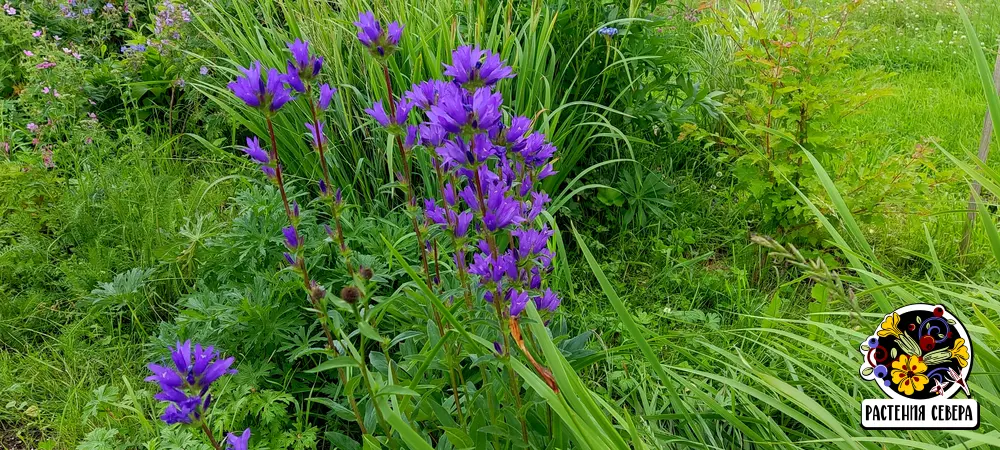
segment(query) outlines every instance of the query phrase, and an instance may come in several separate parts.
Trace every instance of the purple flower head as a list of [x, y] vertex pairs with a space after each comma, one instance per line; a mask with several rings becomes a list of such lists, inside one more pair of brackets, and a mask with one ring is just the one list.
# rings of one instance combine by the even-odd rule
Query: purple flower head
[[440, 207], [437, 203], [430, 199], [425, 199], [425, 216], [433, 222], [437, 224], [448, 224], [448, 221], [446, 217], [446, 210]]
[[553, 163], [548, 163], [540, 170], [536, 176], [538, 180], [541, 180], [557, 173], [553, 168]]
[[161, 418], [168, 424], [179, 423], [190, 423], [194, 420], [198, 420], [210, 403], [209, 397], [202, 403], [202, 397], [206, 395], [212, 383], [224, 375], [237, 373], [230, 368], [234, 361], [232, 357], [222, 359], [212, 346], [204, 347], [196, 343], [193, 348], [190, 340], [183, 343], [178, 342], [171, 352], [173, 367], [150, 363], [148, 367], [153, 374], [144, 380], [157, 383], [162, 391], [154, 396], [157, 400], [171, 403]]
[[195, 396], [190, 398], [186, 397], [179, 402], [173, 402], [167, 406], [164, 413], [160, 418], [168, 425], [180, 423], [183, 424], [189, 424], [193, 421], [198, 419], [200, 415], [198, 411], [201, 405], [201, 401], [199, 397]]
[[359, 29], [357, 36], [360, 42], [367, 47], [371, 47], [380, 37], [382, 31], [380, 23], [376, 20], [373, 12], [371, 11], [359, 13], [358, 20], [353, 24]]
[[474, 129], [488, 131], [495, 129], [498, 126], [501, 116], [502, 95], [498, 92], [494, 93], [488, 88], [478, 88], [473, 95], [471, 104], [472, 114], [469, 121], [469, 125]]
[[287, 83], [290, 88], [300, 93], [305, 92], [306, 88], [304, 79], [299, 70], [290, 60], [287, 64], [286, 72], [283, 76], [285, 83]]
[[513, 289], [509, 289], [507, 296], [510, 303], [510, 315], [514, 317], [518, 316], [526, 306], [529, 299], [528, 293]]
[[419, 136], [423, 145], [429, 147], [436, 147], [443, 144], [448, 133], [442, 128], [436, 125], [428, 123], [422, 123], [419, 127]]
[[324, 180], [321, 179], [318, 184], [319, 189], [321, 193], [323, 196], [327, 196], [329, 192], [328, 187]]
[[498, 257], [494, 257], [487, 251], [473, 255], [473, 262], [469, 267], [469, 273], [480, 276], [482, 283], [492, 282], [497, 283], [503, 280], [504, 276], [511, 278], [516, 278], [517, 271], [516, 260], [510, 252], [506, 252]]
[[553, 236], [554, 232], [545, 225], [540, 229], [535, 229], [531, 228], [515, 230], [511, 232], [512, 236], [517, 238], [517, 245], [515, 248], [515, 256], [520, 260], [527, 260], [533, 256], [541, 253], [547, 249], [548, 240]]
[[32, 122], [27, 124], [26, 128], [33, 133], [38, 131], [39, 127], [38, 125]]
[[296, 261], [294, 256], [287, 252], [284, 252], [283, 255], [287, 263], [291, 266], [297, 266]]
[[229, 432], [226, 438], [227, 450], [248, 450], [249, 444], [249, 440], [251, 436], [251, 431], [248, 427], [242, 434], [241, 437]]
[[551, 200], [547, 193], [543, 192], [532, 192], [531, 195], [532, 198], [524, 217], [529, 221], [533, 221], [541, 212], [547, 203]]
[[514, 144], [512, 148], [516, 154], [520, 155], [523, 160], [534, 167], [541, 167], [551, 159], [557, 148], [548, 142], [547, 142], [544, 135], [536, 132], [522, 139]]
[[428, 80], [423, 82], [412, 85], [411, 90], [404, 93], [403, 97], [414, 104], [418, 108], [425, 110], [429, 110], [431, 106], [437, 104], [441, 96], [448, 96], [455, 95], [460, 90], [453, 84], [438, 80]]
[[242, 150], [255, 161], [261, 164], [267, 164], [271, 161], [267, 151], [263, 150], [261, 146], [258, 138], [255, 136], [246, 140], [247, 146]]
[[404, 141], [404, 148], [407, 150], [411, 149], [416, 143], [418, 139], [418, 127], [414, 125], [408, 125]]
[[312, 144], [314, 148], [319, 148], [320, 144], [325, 144], [327, 140], [323, 129], [325, 124], [321, 120], [316, 126], [311, 122], [306, 122], [305, 126], [308, 130], [312, 139]]
[[286, 44], [293, 57], [294, 61], [289, 61], [288, 65], [296, 69], [302, 79], [308, 81], [318, 75], [322, 67], [323, 62], [323, 58], [310, 55], [309, 48], [309, 42], [296, 39], [294, 42]]
[[365, 109], [364, 111], [375, 119], [378, 123], [384, 127], [388, 127], [392, 124], [382, 104], [382, 101], [376, 101], [371, 108]]
[[487, 50], [482, 50], [477, 46], [462, 46], [452, 52], [452, 65], [445, 64], [444, 75], [451, 77], [457, 83], [468, 89], [474, 89], [485, 86], [492, 86], [501, 79], [514, 77], [512, 69], [508, 66], [504, 65], [499, 55]]
[[603, 27], [597, 30], [598, 33], [608, 37], [611, 37], [616, 35], [620, 32], [617, 28], [611, 27]]
[[506, 227], [519, 224], [525, 220], [521, 215], [521, 204], [511, 196], [502, 182], [497, 182], [492, 184], [489, 188], [486, 188], [488, 192], [485, 204], [486, 210], [483, 216], [483, 223], [487, 229], [493, 232]]
[[463, 127], [467, 124], [471, 106], [467, 100], [466, 95], [460, 92], [457, 92], [451, 95], [442, 95], [439, 99], [438, 103], [431, 106], [427, 113], [429, 123], [440, 127], [445, 131], [449, 133], [460, 133]]
[[337, 89], [331, 87], [327, 84], [323, 83], [320, 87], [319, 103], [319, 107], [324, 110], [328, 108], [331, 102], [333, 96], [337, 91]]
[[387, 38], [386, 42], [392, 46], [397, 46], [401, 38], [404, 27], [395, 21], [388, 24]]
[[300, 242], [297, 233], [296, 229], [292, 225], [282, 228], [282, 231], [285, 239], [285, 243], [288, 248], [293, 251], [298, 249]]
[[372, 11], [359, 13], [358, 20], [354, 24], [358, 29], [357, 36], [360, 42], [368, 48], [373, 55], [379, 58], [383, 58], [392, 54], [395, 50], [398, 44], [404, 27], [397, 22], [393, 22], [388, 25], [387, 30], [384, 30]]
[[287, 87], [285, 87], [284, 78], [277, 69], [272, 68], [268, 70], [268, 79], [266, 84], [265, 93], [270, 99], [270, 110], [274, 112], [280, 109], [286, 102], [293, 100]]
[[474, 217], [471, 211], [463, 211], [462, 213], [458, 214], [455, 223], [454, 232], [456, 236], [460, 237], [464, 237], [468, 233], [469, 227]]
[[209, 70], [207, 66], [201, 66], [199, 70], [200, 75], [204, 76], [208, 75], [209, 71]]
[[442, 91], [437, 104], [432, 105], [427, 113], [429, 122], [441, 127], [446, 131], [452, 133], [461, 133], [467, 129], [473, 131], [484, 131], [488, 133], [493, 133], [497, 132], [502, 114], [500, 108], [502, 104], [502, 95], [484, 87], [477, 90], [471, 95], [460, 90], [450, 90]]
[[516, 146], [527, 134], [531, 126], [531, 119], [523, 116], [517, 116], [512, 119], [509, 127], [507, 127], [504, 133], [504, 140], [509, 145]]
[[381, 126], [391, 129], [406, 122], [409, 118], [409, 114], [413, 107], [413, 104], [407, 101], [402, 101], [396, 104], [396, 108], [395, 115], [391, 117], [385, 110], [381, 101], [376, 101], [371, 108], [363, 110], [374, 118]]
[[560, 303], [559, 297], [553, 292], [547, 288], [541, 296], [533, 297], [537, 308], [555, 312]]
[[286, 103], [292, 100], [289, 89], [285, 85], [287, 77], [283, 75], [276, 69], [268, 69], [266, 80], [262, 77], [263, 72], [260, 61], [256, 61], [248, 68], [239, 68], [244, 75], [229, 83], [228, 88], [249, 106], [255, 108], [264, 108], [272, 112], [279, 110]]

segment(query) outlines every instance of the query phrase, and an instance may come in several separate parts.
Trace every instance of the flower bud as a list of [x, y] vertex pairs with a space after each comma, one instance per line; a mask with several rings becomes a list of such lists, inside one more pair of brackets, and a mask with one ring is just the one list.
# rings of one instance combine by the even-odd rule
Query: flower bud
[[372, 279], [374, 275], [373, 271], [370, 267], [366, 267], [362, 266], [359, 270], [359, 276], [363, 279], [367, 281]]
[[310, 287], [309, 294], [313, 301], [318, 302], [324, 298], [326, 294], [326, 290], [315, 281], [310, 281]]
[[361, 296], [361, 292], [357, 287], [353, 286], [346, 286], [341, 290], [340, 295], [341, 299], [350, 304], [354, 304], [359, 300]]

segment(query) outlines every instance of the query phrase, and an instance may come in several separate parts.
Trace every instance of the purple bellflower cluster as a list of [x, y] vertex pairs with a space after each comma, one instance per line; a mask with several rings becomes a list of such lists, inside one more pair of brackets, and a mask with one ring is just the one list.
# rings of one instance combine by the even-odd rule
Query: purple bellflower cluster
[[[207, 415], [213, 401], [210, 391], [212, 384], [224, 376], [237, 373], [231, 367], [235, 361], [233, 357], [224, 358], [211, 346], [203, 347], [188, 340], [183, 343], [179, 342], [171, 350], [171, 364], [160, 365], [153, 362], [147, 366], [153, 374], [144, 380], [157, 383], [161, 391], [153, 397], [168, 404], [161, 418], [168, 425], [176, 424], [189, 425], [201, 428], [216, 450], [223, 450], [212, 434], [211, 429], [207, 423]], [[239, 436], [229, 433], [226, 440], [228, 450], [248, 450], [251, 429], [247, 429]]]
[[[440, 186], [439, 198], [424, 199], [424, 216], [428, 222], [446, 230], [460, 243], [473, 243], [472, 263], [467, 265], [465, 245], [456, 246], [455, 259], [459, 269], [478, 276], [487, 301], [506, 305], [509, 316], [518, 316], [530, 300], [541, 310], [555, 311], [559, 304], [559, 297], [544, 285], [544, 275], [551, 271], [552, 254], [547, 245], [554, 232], [545, 225], [536, 227], [536, 220], [550, 199], [539, 187], [539, 182], [554, 173], [551, 160], [556, 149], [541, 133], [531, 131], [531, 120], [525, 117], [516, 117], [505, 123], [502, 110], [503, 96], [493, 88], [500, 80], [513, 77], [513, 72], [495, 53], [472, 46], [463, 46], [453, 51], [451, 64], [444, 64], [444, 73], [450, 80], [429, 80], [413, 85], [398, 104], [395, 117], [389, 117], [379, 101], [366, 110], [379, 124], [393, 132], [405, 130], [407, 142], [419, 142], [431, 153], [435, 166], [441, 169], [444, 177]], [[419, 111], [424, 120], [416, 126], [407, 124], [412, 111]], [[500, 247], [500, 242], [510, 242], [506, 249]]]
[[369, 49], [372, 54], [378, 58], [385, 58], [389, 56], [396, 50], [404, 27], [397, 22], [391, 22], [384, 30], [372, 11], [359, 13], [358, 21], [353, 23], [359, 29], [357, 36], [360, 42]]
[[[510, 336], [537, 371], [555, 392], [559, 389], [551, 372], [531, 357], [517, 318], [531, 301], [539, 310], [555, 312], [560, 304], [559, 296], [546, 285], [545, 278], [552, 270], [552, 257], [548, 242], [555, 232], [538, 219], [551, 198], [539, 188], [541, 181], [554, 174], [552, 159], [556, 149], [542, 133], [531, 131], [532, 121], [526, 117], [514, 117], [509, 122], [504, 119], [502, 94], [494, 89], [501, 80], [514, 77], [513, 71], [496, 53], [473, 46], [463, 46], [453, 51], [451, 64], [444, 64], [445, 80], [429, 80], [415, 84], [396, 101], [393, 95], [385, 58], [380, 58], [387, 86], [389, 111], [379, 101], [365, 111], [380, 125], [396, 137], [405, 171], [411, 148], [418, 143], [429, 155], [437, 175], [437, 195], [424, 200], [422, 211], [423, 225], [417, 226], [416, 214], [412, 217], [428, 285], [440, 283], [440, 275], [432, 277], [428, 268], [428, 254], [438, 258], [438, 242], [429, 232], [433, 226], [452, 238], [455, 265], [466, 296], [466, 305], [472, 309], [472, 289], [467, 282], [467, 274], [477, 276], [484, 300], [494, 307], [503, 337], [503, 347], [497, 341], [498, 355], [509, 361]], [[385, 36], [371, 12], [361, 14], [357, 23], [361, 43], [369, 47], [391, 36], [393, 27]], [[407, 173], [400, 178], [408, 185], [410, 207], [417, 205]], [[381, 51], [371, 53], [381, 57]]]
[[212, 384], [224, 375], [237, 373], [230, 368], [234, 361], [233, 357], [221, 359], [219, 354], [212, 346], [202, 347], [200, 343], [193, 346], [189, 339], [183, 343], [178, 342], [171, 352], [172, 365], [149, 364], [148, 367], [153, 374], [144, 380], [157, 383], [162, 390], [153, 397], [168, 404], [161, 419], [168, 424], [187, 424], [198, 423], [203, 420], [207, 411], [211, 405], [212, 399], [209, 391]]
[[262, 68], [260, 61], [256, 61], [247, 68], [239, 68], [244, 75], [228, 84], [229, 89], [249, 106], [253, 108], [259, 108], [268, 113], [278, 112], [284, 104], [294, 99], [291, 95], [291, 91], [287, 85], [287, 77], [275, 68], [266, 69], [266, 73]]

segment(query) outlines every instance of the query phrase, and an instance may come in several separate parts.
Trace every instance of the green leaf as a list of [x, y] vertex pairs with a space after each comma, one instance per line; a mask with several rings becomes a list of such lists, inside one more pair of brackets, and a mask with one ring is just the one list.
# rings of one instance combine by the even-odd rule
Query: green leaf
[[367, 323], [363, 321], [358, 321], [358, 327], [361, 334], [370, 339], [377, 342], [383, 342], [384, 338], [373, 328]]
[[467, 433], [460, 428], [450, 427], [442, 427], [451, 444], [458, 449], [469, 449], [475, 447], [475, 443]]
[[409, 388], [399, 385], [388, 385], [381, 388], [376, 395], [378, 396], [391, 395], [414, 396], [419, 396], [420, 394], [413, 390]]
[[339, 368], [350, 367], [358, 367], [358, 362], [351, 357], [347, 356], [337, 356], [321, 363], [316, 367], [305, 371], [308, 373], [317, 373]]

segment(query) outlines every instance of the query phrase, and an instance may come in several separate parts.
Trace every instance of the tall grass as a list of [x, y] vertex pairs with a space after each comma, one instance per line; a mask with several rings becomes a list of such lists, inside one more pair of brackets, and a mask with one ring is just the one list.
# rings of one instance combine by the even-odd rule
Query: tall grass
[[[830, 175], [811, 153], [801, 148], [825, 190], [829, 209], [818, 206], [815, 199], [797, 192], [847, 261], [843, 277], [857, 288], [856, 297], [864, 312], [853, 318], [844, 305], [833, 305], [831, 310], [813, 310], [801, 317], [801, 308], [787, 307], [769, 317], [742, 316], [740, 327], [659, 337], [650, 336], [634, 323], [627, 309], [578, 232], [577, 242], [609, 302], [622, 321], [628, 340], [608, 352], [612, 355], [628, 355], [639, 349], [631, 364], [646, 368], [639, 377], [648, 377], [642, 383], [643, 399], [664, 391], [671, 399], [651, 408], [639, 398], [625, 404], [647, 421], [660, 442], [679, 448], [838, 448], [851, 449], [918, 448], [924, 449], [993, 447], [1000, 439], [1000, 358], [995, 350], [1000, 341], [997, 318], [1000, 313], [1000, 291], [994, 283], [948, 278], [928, 232], [925, 259], [934, 275], [921, 279], [898, 274], [882, 263], [868, 241]], [[860, 430], [861, 398], [883, 398], [880, 389], [857, 376], [860, 361], [857, 346], [877, 325], [886, 312], [904, 304], [918, 303], [943, 304], [966, 325], [974, 339], [976, 361], [968, 383], [981, 408], [981, 426], [977, 431], [959, 430]], [[941, 147], [941, 151], [993, 196], [1000, 196], [1000, 173], [978, 160], [973, 153], [959, 158]], [[994, 121], [1000, 118], [1000, 98], [992, 84], [992, 73], [980, 45], [973, 45], [974, 56]], [[980, 201], [979, 214], [983, 240], [1000, 263], [1000, 229], [988, 208]], [[964, 10], [960, 10], [972, 42], [979, 42]], [[662, 343], [658, 352], [653, 351], [652, 342]]]
[[[560, 150], [557, 175], [548, 181], [550, 191], [564, 182], [595, 148], [606, 148], [617, 154], [628, 154], [631, 144], [627, 135], [615, 125], [628, 115], [615, 107], [618, 98], [601, 105], [590, 100], [605, 96], [603, 80], [617, 67], [629, 62], [616, 52], [606, 61], [604, 41], [595, 34], [604, 23], [602, 7], [589, 2], [559, 13], [544, 6], [542, 2], [458, 2], [443, 0], [385, 2], [381, 4], [350, 0], [331, 7], [328, 2], [316, 0], [267, 0], [251, 3], [208, 1], [197, 20], [202, 33], [225, 58], [205, 62], [221, 72], [236, 75], [236, 68], [260, 59], [267, 66], [283, 67], [286, 56], [285, 43], [298, 38], [309, 40], [326, 59], [322, 79], [341, 89], [326, 121], [332, 123], [330, 161], [335, 182], [344, 187], [352, 187], [360, 203], [384, 205], [400, 165], [387, 134], [373, 130], [363, 109], [387, 95], [381, 71], [356, 41], [353, 24], [359, 11], [373, 9], [379, 18], [398, 21], [406, 26], [400, 46], [405, 49], [389, 61], [394, 95], [399, 95], [416, 82], [441, 76], [442, 64], [450, 61], [451, 51], [460, 45], [475, 44], [497, 51], [518, 75], [514, 79], [500, 83], [508, 113], [536, 118], [536, 129], [545, 133]], [[316, 157], [299, 131], [309, 115], [304, 105], [290, 105], [275, 119], [278, 137], [285, 147], [283, 161], [291, 173], [301, 178], [318, 179]], [[265, 135], [263, 122], [237, 105], [224, 86], [191, 83], [252, 133]], [[642, 2], [632, 1], [626, 10], [637, 15]], [[619, 26], [637, 20], [630, 16], [614, 21]], [[426, 175], [430, 161], [417, 161]]]

